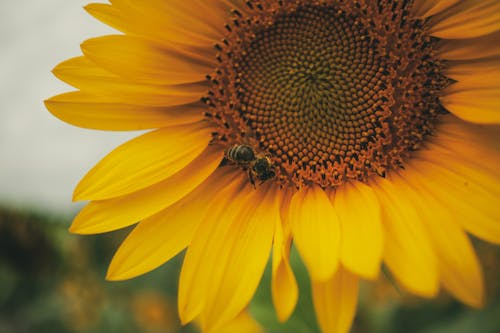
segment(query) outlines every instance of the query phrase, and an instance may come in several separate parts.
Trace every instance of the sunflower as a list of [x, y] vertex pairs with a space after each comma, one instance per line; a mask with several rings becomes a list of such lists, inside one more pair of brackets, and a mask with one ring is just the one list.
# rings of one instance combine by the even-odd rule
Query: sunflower
[[292, 241], [309, 271], [317, 320], [323, 332], [348, 332], [356, 313], [359, 279], [376, 279], [383, 264], [403, 289], [422, 297], [434, 297], [442, 288], [470, 307], [480, 307], [485, 301], [481, 269], [467, 233], [496, 244], [500, 243], [500, 153], [500, 7], [499, 0], [372, 0], [345, 1], [341, 0], [185, 0], [112, 0], [110, 4], [94, 3], [85, 7], [91, 15], [124, 33], [87, 40], [82, 45], [83, 56], [68, 60], [55, 67], [54, 75], [78, 89], [46, 100], [46, 106], [56, 117], [79, 127], [113, 131], [154, 129], [116, 148], [93, 168], [76, 187], [73, 200], [89, 200], [69, 229], [78, 234], [104, 233], [138, 223], [119, 248], [110, 265], [107, 278], [113, 280], [128, 279], [153, 270], [187, 248], [180, 276], [178, 306], [182, 323], [199, 320], [205, 332], [217, 332], [246, 308], [256, 289], [272, 251], [272, 295], [278, 319], [285, 322], [295, 308], [299, 290], [288, 258]]

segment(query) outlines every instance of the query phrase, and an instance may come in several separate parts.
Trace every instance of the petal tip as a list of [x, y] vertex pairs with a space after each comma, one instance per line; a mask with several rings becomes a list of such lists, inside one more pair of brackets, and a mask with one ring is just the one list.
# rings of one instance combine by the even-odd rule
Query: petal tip
[[486, 304], [484, 292], [481, 292], [475, 295], [470, 295], [467, 300], [464, 300], [467, 305], [475, 309], [482, 309], [484, 308]]
[[73, 192], [72, 200], [75, 202], [89, 200], [87, 201], [94, 200], [98, 200], [103, 198], [94, 197], [90, 197], [93, 193], [92, 194], [89, 190], [88, 182], [86, 181], [88, 177], [87, 178], [87, 173], [80, 181], [76, 186]]
[[53, 112], [49, 109], [51, 109], [51, 105], [53, 101], [52, 102], [52, 98], [47, 99], [43, 100], [43, 103], [45, 107], [48, 111], [52, 113]]
[[310, 267], [309, 270], [310, 275], [312, 280], [318, 282], [325, 282], [331, 279], [335, 274], [338, 271], [340, 262], [336, 262], [338, 263], [319, 269], [316, 267]]
[[364, 271], [362, 275], [358, 273], [356, 273], [356, 274], [365, 279], [370, 280], [377, 280], [380, 274], [380, 266], [378, 266], [372, 270], [368, 270]]
[[97, 223], [95, 219], [87, 213], [86, 209], [87, 209], [88, 205], [82, 209], [78, 215], [74, 218], [69, 230], [71, 233], [81, 235], [86, 235], [99, 234], [104, 233], [110, 231], [102, 227], [102, 225]]
[[107, 271], [105, 279], [108, 281], [122, 281], [131, 279], [137, 276], [137, 274], [130, 274], [131, 270], [126, 268], [122, 265], [116, 260], [116, 255], [115, 253], [115, 257], [112, 259]]
[[186, 308], [179, 305], [178, 311], [179, 315], [179, 319], [182, 326], [184, 326], [190, 323], [193, 319], [188, 316]]
[[86, 200], [83, 197], [81, 189], [79, 189], [79, 186], [77, 186], [74, 191], [72, 197], [72, 201], [75, 202]]
[[120, 274], [115, 271], [111, 269], [111, 265], [108, 269], [108, 270], [105, 277], [106, 281], [119, 281], [126, 280], [126, 278], [123, 278]]
[[91, 52], [94, 48], [96, 42], [95, 40], [100, 37], [96, 37], [94, 38], [85, 40], [80, 44], [80, 48], [83, 54], [86, 55]]
[[82, 8], [86, 11], [88, 12], [92, 10], [97, 4], [95, 3], [91, 3], [84, 5]]
[[85, 232], [85, 228], [81, 228], [83, 227], [78, 223], [74, 221], [70, 226], [68, 229], [69, 232], [73, 234], [81, 235], [88, 234]]

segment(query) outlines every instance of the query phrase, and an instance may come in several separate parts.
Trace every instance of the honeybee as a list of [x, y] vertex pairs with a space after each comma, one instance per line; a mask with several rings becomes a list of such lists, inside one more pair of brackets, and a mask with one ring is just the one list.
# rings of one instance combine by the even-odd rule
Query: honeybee
[[239, 145], [235, 145], [226, 150], [225, 155], [226, 159], [246, 169], [247, 170], [250, 182], [255, 188], [255, 178], [262, 183], [275, 177], [275, 173], [274, 168], [270, 160], [267, 156], [257, 154], [251, 146], [243, 144]]

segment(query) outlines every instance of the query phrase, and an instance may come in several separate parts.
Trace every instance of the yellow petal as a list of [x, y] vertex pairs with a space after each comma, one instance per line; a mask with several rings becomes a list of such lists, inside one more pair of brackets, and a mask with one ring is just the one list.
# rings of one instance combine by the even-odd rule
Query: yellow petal
[[154, 10], [162, 10], [162, 14], [166, 14], [172, 22], [172, 24], [180, 25], [191, 31], [195, 30], [195, 27], [199, 27], [198, 33], [202, 34], [213, 33], [213, 37], [219, 37], [226, 32], [223, 25], [226, 23], [229, 12], [220, 0], [193, 0], [188, 3], [184, 1], [172, 1], [166, 2], [162, 0], [151, 0], [151, 8]]
[[447, 11], [436, 17], [435, 24], [431, 27], [430, 32], [433, 35], [440, 38], [455, 39], [467, 38], [483, 36], [496, 31], [500, 29], [500, 3], [496, 0], [483, 0], [481, 1], [471, 0], [469, 1], [463, 1], [458, 5], [453, 8], [453, 10]]
[[165, 106], [178, 105], [196, 102], [206, 93], [208, 87], [206, 81], [190, 84], [163, 86], [137, 83], [127, 80], [99, 67], [88, 59], [84, 57], [76, 57], [65, 61], [56, 66], [53, 71], [54, 75], [63, 81], [85, 92], [98, 96], [103, 96], [103, 99], [111, 103], [121, 103], [137, 105], [156, 106]]
[[235, 173], [224, 168], [219, 168], [204, 182], [189, 194], [168, 208], [140, 222], [123, 242], [113, 258], [108, 270], [107, 280], [120, 280], [129, 279], [153, 270], [167, 261], [184, 249], [190, 243], [197, 226], [204, 217], [216, 193], [235, 179]]
[[255, 319], [251, 316], [247, 310], [241, 312], [238, 316], [222, 327], [218, 329], [216, 333], [264, 333], [263, 329]]
[[432, 137], [425, 146], [426, 148], [419, 151], [418, 157], [435, 163], [464, 176], [490, 193], [500, 196], [500, 192], [498, 168], [500, 164], [500, 125], [479, 125], [467, 123], [451, 116], [447, 117], [443, 117], [443, 122], [436, 131], [436, 136]]
[[[449, 111], [463, 120], [481, 124], [500, 124], [500, 95], [498, 94], [499, 88], [497, 87], [487, 88], [465, 89], [460, 91], [448, 93], [440, 98], [442, 105]], [[459, 89], [458, 85], [455, 89]]]
[[436, 14], [450, 7], [458, 2], [460, 0], [416, 0], [412, 7], [412, 14], [419, 17], [428, 17]]
[[157, 41], [176, 42], [183, 44], [193, 44], [198, 45], [212, 43], [221, 39], [225, 33], [224, 28], [229, 12], [222, 12], [220, 6], [215, 6], [221, 2], [194, 0], [188, 2], [180, 1], [172, 1], [152, 0], [145, 2], [139, 2], [128, 0], [112, 0], [112, 4], [119, 12], [126, 22], [130, 32], [151, 38]]
[[459, 96], [447, 98], [441, 98], [441, 101], [447, 110], [463, 120], [481, 124], [500, 124], [500, 112], [498, 108], [500, 105], [500, 97], [493, 96], [487, 97], [483, 100], [479, 99], [482, 97], [475, 93], [463, 93]]
[[384, 252], [384, 260], [398, 282], [410, 292], [423, 297], [434, 297], [439, 289], [438, 261], [434, 252], [428, 233], [411, 200], [406, 193], [406, 184], [400, 178], [392, 177], [388, 179], [377, 179], [372, 185], [381, 204], [383, 225], [385, 233]]
[[498, 145], [500, 138], [500, 125], [481, 125], [468, 123], [450, 115], [442, 117], [442, 122], [436, 132], [436, 139], [432, 140], [433, 144], [441, 147], [451, 154], [458, 155], [462, 159], [474, 164], [478, 168], [496, 172], [500, 163], [500, 145]]
[[249, 14], [250, 13], [250, 9], [245, 2], [246, 1], [236, 0], [224, 0], [220, 1], [216, 1], [226, 6], [222, 8], [225, 10], [233, 10], [235, 9], [241, 12], [241, 13], [245, 13]]
[[91, 15], [100, 21], [111, 27], [123, 32], [130, 32], [129, 23], [125, 19], [120, 11], [115, 7], [109, 4], [101, 3], [91, 3], [84, 6], [84, 9]]
[[[453, 208], [455, 219], [465, 229], [480, 238], [496, 243], [500, 243], [500, 212], [497, 208], [500, 197], [500, 176], [498, 172], [500, 165], [500, 148], [498, 144], [500, 137], [500, 126], [489, 126], [468, 124], [453, 117], [446, 117], [436, 132], [436, 136], [419, 152], [418, 157], [431, 163], [430, 169], [437, 175], [436, 177], [443, 180], [441, 186], [435, 187], [433, 191], [441, 192], [439, 200]], [[460, 205], [455, 204], [460, 201]]]
[[[221, 38], [209, 37], [207, 33], [211, 27], [206, 28], [200, 33], [193, 31], [194, 24], [190, 30], [185, 30], [178, 24], [169, 23], [168, 15], [172, 12], [160, 13], [161, 17], [157, 16], [162, 9], [154, 6], [163, 2], [147, 1], [140, 4], [128, 1], [119, 1], [118, 5], [111, 5], [99, 3], [93, 3], [85, 6], [87, 12], [102, 22], [128, 35], [135, 36], [139, 36], [152, 42], [168, 48], [173, 48], [184, 51], [191, 56], [199, 59], [204, 56], [205, 61], [210, 61], [215, 67], [216, 61], [214, 43]], [[222, 36], [222, 34], [216, 33], [217, 37]], [[222, 22], [219, 27], [223, 26]]]
[[291, 200], [294, 194], [295, 194], [295, 190], [291, 188], [283, 188], [283, 196], [282, 203], [280, 209], [281, 224], [283, 229], [283, 235], [291, 235], [292, 232], [291, 229], [289, 212]]
[[450, 60], [472, 60], [482, 58], [500, 56], [500, 48], [498, 44], [500, 40], [500, 31], [497, 32], [476, 38], [456, 40], [443, 40], [439, 50], [440, 58]]
[[270, 254], [275, 226], [279, 221], [280, 189], [276, 184], [268, 183], [259, 187], [244, 207], [250, 212], [246, 220], [245, 213], [241, 213], [231, 224], [223, 236], [215, 234], [208, 237], [212, 244], [217, 243], [221, 244], [217, 258], [217, 268], [213, 270], [213, 263], [208, 262], [204, 264], [212, 267], [212, 272], [207, 276], [198, 276], [202, 279], [207, 279], [212, 287], [208, 289], [206, 304], [202, 314], [202, 322], [206, 332], [219, 332], [219, 328], [239, 314], [248, 305], [256, 290], [260, 281]]
[[75, 91], [55, 96], [45, 101], [46, 108], [55, 116], [64, 121], [76, 126], [93, 129], [122, 131], [131, 130], [140, 130], [163, 127], [197, 122], [203, 118], [204, 106], [200, 103], [195, 103], [188, 105], [169, 107], [156, 107], [109, 102], [106, 98], [95, 95], [79, 91]]
[[[193, 240], [186, 253], [180, 276], [179, 284], [178, 307], [181, 320], [184, 324], [191, 321], [200, 314], [206, 302], [208, 289], [215, 287], [210, 285], [207, 278], [218, 266], [214, 266], [214, 263], [218, 263], [220, 259], [218, 255], [220, 251], [220, 247], [226, 245], [226, 240], [220, 238], [218, 243], [211, 243], [209, 238], [225, 236], [230, 224], [237, 218], [253, 192], [250, 186], [246, 186], [248, 179], [243, 174], [238, 179], [225, 188], [219, 191], [215, 197], [206, 215], [204, 222], [200, 224], [194, 235]], [[248, 211], [244, 210], [243, 211], [248, 214]]]
[[323, 281], [328, 279], [334, 274], [337, 269], [339, 261], [340, 243], [340, 230], [338, 218], [330, 201], [326, 194], [320, 187], [314, 185], [302, 189], [295, 194], [291, 201], [289, 211], [289, 218], [293, 234], [295, 244], [313, 280]]
[[500, 114], [499, 110], [500, 102], [500, 97], [497, 95], [500, 88], [500, 61], [494, 59], [492, 60], [482, 61], [482, 60], [453, 63], [446, 72], [447, 76], [458, 81], [444, 90], [443, 95], [440, 100], [444, 107], [458, 117], [464, 120], [479, 123], [491, 124], [500, 122]]
[[110, 35], [87, 40], [81, 46], [83, 53], [94, 62], [113, 73], [125, 78], [138, 82], [154, 84], [179, 84], [196, 82], [205, 80], [206, 74], [211, 72], [213, 68], [210, 63], [204, 63], [198, 59], [189, 58], [185, 53], [175, 51], [170, 48], [162, 48], [141, 38], [119, 35]]
[[497, 172], [490, 172], [460, 158], [460, 156], [452, 155], [437, 146], [429, 146], [429, 152], [420, 157], [432, 163], [426, 164], [428, 169], [441, 184], [430, 189], [439, 198], [439, 202], [448, 207], [453, 207], [454, 218], [462, 227], [476, 236], [490, 242], [500, 244], [500, 213], [498, 206], [500, 199], [500, 178]]
[[444, 72], [446, 76], [453, 79], [457, 82], [446, 88], [443, 92], [445, 94], [459, 92], [465, 90], [477, 90], [497, 88], [500, 86], [500, 59], [496, 58], [490, 58], [486, 59], [480, 59], [460, 61], [450, 61]]
[[289, 227], [285, 231], [281, 222], [282, 221], [277, 221], [275, 228], [274, 237], [272, 259], [272, 297], [277, 316], [280, 322], [285, 322], [291, 315], [296, 305], [298, 298], [298, 288], [296, 280], [289, 261], [290, 248], [292, 239]]
[[446, 184], [446, 178], [442, 178], [440, 174], [435, 174], [432, 166], [427, 163], [414, 160], [411, 167], [407, 172], [407, 180], [414, 187], [415, 191], [408, 190], [409, 195], [413, 196], [414, 202], [419, 208], [419, 213], [426, 225], [436, 253], [439, 260], [439, 268], [442, 281], [445, 288], [461, 301], [476, 308], [482, 306], [484, 299], [483, 277], [479, 263], [469, 239], [455, 220], [452, 211], [454, 205], [450, 207], [440, 203], [441, 195], [446, 194], [436, 190]]
[[210, 138], [210, 130], [203, 121], [198, 123], [164, 128], [144, 134], [116, 148], [87, 173], [77, 186], [74, 193], [74, 200], [103, 200], [131, 193], [149, 186], [169, 177], [178, 172], [196, 158], [208, 145]]
[[312, 282], [313, 301], [316, 314], [319, 324], [323, 333], [348, 333], [352, 324], [356, 311], [358, 292], [358, 277], [354, 275], [342, 267], [339, 267], [338, 271], [331, 277], [327, 280], [322, 282], [316, 281]]
[[215, 146], [209, 146], [202, 154], [186, 167], [174, 175], [159, 183], [134, 193], [116, 198], [99, 201], [94, 201], [87, 205], [77, 216], [74, 220], [72, 225], [70, 231], [75, 233], [84, 234], [100, 233], [114, 230], [128, 226], [150, 216], [171, 205], [179, 200], [189, 193], [211, 175], [219, 164], [223, 157], [223, 150]]
[[336, 213], [339, 218], [341, 230], [341, 236], [340, 259], [342, 264], [351, 271], [365, 278], [372, 279], [376, 278], [378, 274], [383, 251], [383, 231], [381, 223], [381, 216], [379, 203], [377, 198], [370, 187], [360, 182], [349, 183], [338, 188], [335, 193], [334, 205]]

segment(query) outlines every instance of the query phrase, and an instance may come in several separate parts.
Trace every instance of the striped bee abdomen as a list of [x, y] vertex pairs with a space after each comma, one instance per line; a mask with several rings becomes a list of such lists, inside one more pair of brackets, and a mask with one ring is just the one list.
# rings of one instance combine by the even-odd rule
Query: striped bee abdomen
[[255, 160], [256, 158], [255, 153], [252, 147], [248, 145], [236, 145], [229, 148], [226, 152], [226, 158], [236, 163], [243, 164], [249, 163]]

